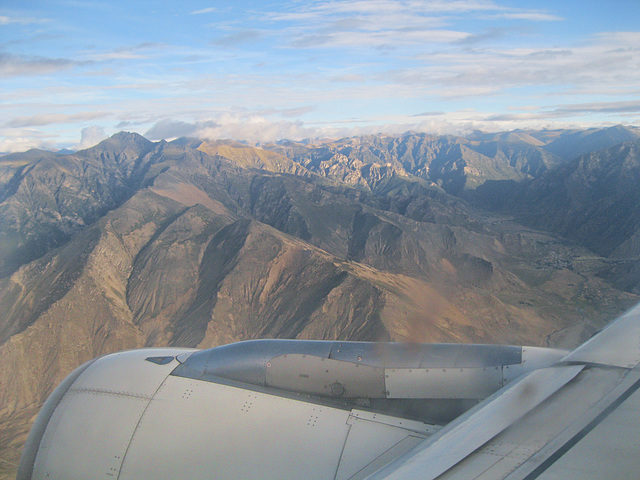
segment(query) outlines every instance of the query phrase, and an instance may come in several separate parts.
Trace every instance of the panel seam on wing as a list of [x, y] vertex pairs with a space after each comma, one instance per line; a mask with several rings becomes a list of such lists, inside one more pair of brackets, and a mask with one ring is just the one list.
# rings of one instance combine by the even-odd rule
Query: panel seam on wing
[[110, 395], [114, 396], [131, 398], [135, 398], [148, 401], [152, 399], [152, 396], [144, 395], [132, 392], [111, 390], [94, 388], [73, 388], [69, 389], [68, 393], [81, 393], [101, 395]]

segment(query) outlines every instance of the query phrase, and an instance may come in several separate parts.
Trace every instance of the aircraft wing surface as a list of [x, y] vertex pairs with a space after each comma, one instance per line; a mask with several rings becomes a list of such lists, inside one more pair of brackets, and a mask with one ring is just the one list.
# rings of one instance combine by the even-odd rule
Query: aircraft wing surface
[[410, 451], [368, 478], [373, 479], [470, 479], [495, 480], [639, 478], [640, 468], [640, 306], [636, 306], [553, 366], [536, 370], [500, 390]]

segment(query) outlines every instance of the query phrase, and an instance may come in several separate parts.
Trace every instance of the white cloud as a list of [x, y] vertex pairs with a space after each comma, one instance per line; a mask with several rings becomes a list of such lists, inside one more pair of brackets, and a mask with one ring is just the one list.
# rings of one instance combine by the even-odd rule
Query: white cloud
[[15, 24], [24, 25], [39, 24], [49, 22], [45, 19], [41, 19], [26, 17], [22, 17], [18, 18], [16, 17], [0, 16], [0, 26], [4, 25]]
[[510, 20], [522, 20], [538, 22], [562, 20], [558, 16], [539, 10], [503, 7], [490, 1], [477, 1], [469, 0], [451, 1], [413, 0], [406, 1], [390, 0], [349, 0], [345, 1], [327, 1], [301, 7], [294, 11], [265, 13], [266, 18], [274, 22], [295, 23], [295, 26], [281, 29], [289, 37], [290, 45], [298, 48], [339, 47], [382, 47], [393, 48], [397, 46], [410, 45], [420, 46], [426, 43], [446, 43], [460, 41], [472, 35], [468, 32], [458, 31], [446, 27], [457, 21], [461, 15], [475, 15], [486, 20], [500, 18]]
[[554, 115], [570, 115], [596, 113], [611, 113], [615, 114], [620, 113], [640, 113], [640, 100], [636, 101], [624, 101], [602, 102], [579, 103], [577, 104], [561, 105], [554, 109], [552, 113]]
[[197, 15], [211, 13], [215, 12], [217, 9], [214, 7], [208, 7], [210, 8], [206, 8], [190, 12], [190, 15]]
[[84, 149], [89, 148], [104, 140], [107, 136], [103, 128], [97, 125], [93, 125], [88, 127], [83, 128], [81, 132], [81, 139], [80, 144], [75, 147], [77, 149]]
[[228, 35], [224, 35], [215, 39], [211, 43], [217, 46], [231, 47], [240, 45], [245, 43], [254, 42], [264, 37], [266, 33], [255, 30], [243, 30]]
[[412, 45], [424, 43], [448, 43], [462, 40], [470, 35], [465, 32], [438, 29], [428, 30], [419, 30], [399, 32], [393, 29], [375, 32], [367, 31], [346, 31], [321, 34], [302, 35], [290, 44], [295, 47], [300, 48], [340, 47], [349, 48], [364, 47], [392, 49], [404, 45]]
[[561, 21], [565, 19], [555, 15], [545, 13], [537, 12], [515, 12], [513, 13], [503, 13], [494, 15], [490, 18], [500, 19], [517, 20], [538, 21], [536, 22], [551, 21]]
[[37, 130], [33, 129], [19, 128], [21, 129], [0, 129], [0, 154], [8, 153], [21, 152], [34, 148], [47, 149], [51, 150], [54, 149], [54, 144], [48, 136]]
[[258, 143], [272, 142], [284, 138], [294, 140], [300, 140], [314, 136], [314, 132], [304, 127], [303, 122], [279, 121], [272, 121], [258, 115], [245, 115], [229, 113], [225, 113], [216, 118], [213, 122], [208, 122], [196, 129], [194, 137], [210, 139], [229, 138]]
[[165, 47], [162, 44], [150, 42], [145, 42], [132, 46], [122, 47], [106, 52], [85, 52], [85, 57], [90, 61], [98, 62], [102, 61], [117, 60], [140, 59], [149, 58], [150, 56], [149, 50], [155, 49], [161, 47]]
[[28, 137], [12, 137], [0, 139], [0, 154], [19, 152], [23, 152], [33, 148], [47, 149], [46, 148], [51, 145], [41, 139], [30, 136]]
[[152, 126], [144, 135], [147, 139], [154, 140], [162, 140], [160, 139], [170, 140], [181, 137], [186, 137], [193, 136], [199, 127], [193, 123], [189, 123], [167, 119], [163, 119]]
[[331, 0], [301, 7], [295, 11], [285, 12], [271, 12], [267, 14], [271, 20], [284, 21], [322, 21], [329, 17], [346, 14], [353, 15], [371, 15], [379, 18], [383, 18], [391, 14], [404, 13], [408, 16], [443, 14], [460, 14], [472, 12], [493, 11], [505, 10], [493, 2], [467, 0], [451, 1], [413, 0], [408, 1], [388, 0], [346, 0], [339, 1]]
[[83, 112], [75, 114], [62, 114], [58, 113], [50, 114], [42, 114], [26, 117], [16, 117], [4, 124], [9, 127], [26, 127], [41, 126], [55, 124], [73, 123], [96, 119], [105, 117], [109, 115], [107, 112]]
[[388, 73], [391, 80], [410, 85], [430, 84], [440, 91], [443, 96], [457, 97], [459, 92], [474, 96], [490, 93], [503, 93], [511, 88], [544, 87], [565, 94], [574, 90], [584, 93], [584, 89], [615, 89], [620, 90], [636, 88], [640, 83], [640, 33], [600, 34], [581, 44], [552, 48], [537, 48], [533, 47], [478, 49], [471, 50], [455, 49], [427, 53], [420, 57], [423, 64]]
[[152, 140], [164, 139], [169, 140], [184, 136], [211, 140], [231, 138], [256, 144], [272, 142], [283, 139], [298, 141], [308, 139], [338, 138], [382, 133], [387, 134], [400, 134], [410, 131], [443, 134], [463, 135], [479, 128], [481, 124], [485, 126], [481, 113], [470, 111], [456, 113], [450, 121], [440, 112], [433, 112], [430, 118], [417, 121], [415, 117], [407, 116], [391, 118], [386, 122], [382, 121], [363, 126], [361, 119], [306, 125], [301, 121], [273, 120], [259, 114], [247, 112], [225, 112], [211, 119], [190, 123], [166, 120], [159, 122], [143, 135]]
[[49, 58], [38, 56], [15, 55], [7, 53], [0, 52], [0, 76], [9, 77], [25, 75], [36, 75], [52, 73], [61, 70], [70, 68], [79, 64], [69, 59], [59, 58]]
[[[60, 21], [39, 29], [37, 48], [16, 37], [3, 45], [17, 50], [0, 54], [0, 77], [33, 76], [5, 82], [9, 87], [0, 92], [3, 114], [0, 127], [38, 127], [67, 146], [76, 142], [79, 130], [90, 123], [109, 132], [115, 124], [139, 129], [154, 139], [201, 134], [262, 141], [372, 132], [381, 128], [395, 132], [411, 129], [453, 130], [460, 128], [503, 125], [580, 118], [602, 121], [636, 114], [634, 100], [640, 96], [640, 32], [611, 32], [579, 37], [575, 32], [598, 28], [585, 23], [596, 8], [586, 6], [584, 18], [566, 18], [567, 25], [558, 25], [560, 8], [513, 8], [519, 2], [471, 0], [315, 0], [311, 2], [257, 2], [251, 10], [205, 2], [179, 15], [158, 19], [158, 25], [177, 26], [165, 32], [134, 22], [144, 22], [144, 17], [132, 16], [126, 30], [97, 32], [91, 43], [74, 36], [90, 27], [60, 13]], [[0, 25], [18, 24], [16, 17], [2, 16]], [[105, 25], [115, 18], [104, 2]], [[217, 31], [201, 23], [216, 18]], [[444, 114], [412, 118], [420, 112]], [[1, 31], [33, 30], [6, 26]], [[158, 15], [175, 13], [158, 7]], [[477, 111], [461, 111], [462, 104]], [[88, 131], [82, 143], [91, 143]], [[530, 25], [554, 21], [556, 25]], [[185, 32], [184, 26], [201, 30]], [[527, 110], [518, 105], [537, 105]]]

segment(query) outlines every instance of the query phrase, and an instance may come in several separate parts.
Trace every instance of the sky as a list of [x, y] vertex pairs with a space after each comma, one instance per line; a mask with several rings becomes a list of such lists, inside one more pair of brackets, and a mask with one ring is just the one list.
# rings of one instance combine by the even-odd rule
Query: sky
[[188, 136], [207, 139], [230, 138], [256, 143], [287, 139], [339, 137], [373, 133], [395, 134], [412, 131], [440, 134], [464, 134], [474, 130], [493, 131], [536, 128], [581, 128], [619, 124], [640, 126], [640, 0], [361, 0], [273, 1], [269, 0], [203, 1], [3, 0], [0, 4], [0, 153], [34, 149], [86, 148], [119, 131], [135, 131], [154, 141]]

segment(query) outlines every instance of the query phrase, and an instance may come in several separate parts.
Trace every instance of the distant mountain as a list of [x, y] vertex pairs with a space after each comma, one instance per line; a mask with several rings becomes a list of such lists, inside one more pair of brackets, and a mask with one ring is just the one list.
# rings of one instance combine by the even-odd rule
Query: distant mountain
[[[425, 135], [371, 136], [322, 142], [285, 142], [260, 148], [235, 142], [188, 139], [153, 143], [136, 134], [120, 133], [87, 150], [67, 155], [35, 150], [0, 158], [0, 405], [0, 453], [14, 463], [36, 410], [53, 387], [75, 367], [94, 356], [131, 347], [172, 345], [204, 348], [243, 339], [271, 337], [368, 340], [497, 342], [573, 346], [637, 300], [634, 269], [626, 269], [640, 246], [637, 212], [637, 143], [625, 144], [566, 163], [540, 146], [531, 131], [482, 138], [440, 137]], [[471, 192], [494, 201], [472, 205], [462, 198]], [[515, 213], [529, 227], [511, 221]], [[491, 188], [508, 185], [500, 194]], [[588, 243], [598, 254], [576, 242]], [[617, 242], [612, 231], [623, 232]]]
[[539, 175], [547, 169], [561, 163], [560, 159], [537, 145], [541, 142], [523, 133], [511, 135], [490, 135], [481, 140], [470, 140], [462, 137], [409, 134], [394, 137], [381, 135], [350, 138], [332, 142], [278, 145], [265, 147], [299, 163], [312, 172], [347, 183], [375, 191], [382, 179], [392, 177], [424, 181], [441, 186], [448, 193], [459, 196], [463, 191], [474, 189], [488, 180], [520, 180]]
[[230, 141], [204, 141], [198, 145], [197, 149], [211, 155], [217, 155], [240, 165], [246, 168], [256, 168], [303, 176], [309, 173], [297, 163], [284, 156], [274, 152], [260, 148], [253, 147], [236, 142]]
[[[469, 146], [471, 148], [485, 156], [508, 166], [520, 173], [512, 176], [514, 180], [524, 180], [541, 176], [545, 172], [553, 169], [565, 162], [556, 155], [549, 152], [544, 148], [524, 142], [516, 141], [487, 141]], [[495, 178], [481, 177], [482, 181], [479, 184], [492, 180], [504, 180], [510, 178], [499, 178], [496, 175]]]
[[544, 174], [539, 178], [520, 184], [513, 182], [488, 182], [476, 191], [473, 198], [482, 205], [504, 213], [514, 215], [521, 223], [556, 233], [584, 245], [601, 255], [615, 260], [616, 264], [603, 270], [601, 274], [621, 288], [640, 293], [640, 272], [638, 260], [640, 256], [640, 157], [640, 141], [622, 143], [604, 150], [589, 153]]
[[0, 278], [10, 274], [21, 265], [39, 257], [51, 249], [69, 240], [72, 235], [120, 204], [142, 185], [149, 163], [145, 158], [155, 148], [153, 144], [139, 135], [120, 133], [103, 142], [98, 146], [69, 156], [31, 150], [23, 156], [15, 155], [0, 157], [0, 177], [3, 181], [0, 209], [0, 243], [4, 246], [0, 258]]
[[[624, 142], [630, 142], [640, 140], [640, 129], [633, 127], [627, 127], [619, 125], [606, 128], [597, 128], [580, 131], [561, 132], [558, 136], [545, 139], [549, 141], [544, 145], [544, 149], [566, 160], [572, 160], [587, 153], [602, 150]], [[542, 135], [537, 135], [541, 138], [546, 138]]]
[[640, 141], [623, 143], [605, 150], [589, 153], [544, 174], [540, 177], [521, 185], [511, 184], [501, 187], [499, 182], [489, 183], [476, 192], [484, 203], [507, 213], [517, 215], [519, 220], [525, 224], [553, 231], [582, 244], [605, 256], [614, 255], [637, 254], [635, 238], [640, 236]]
[[67, 155], [72, 154], [76, 152], [76, 150], [69, 149], [67, 148], [63, 148], [65, 149], [61, 149], [57, 151], [56, 152], [56, 153], [61, 154], [63, 154]]
[[546, 142], [533, 136], [529, 132], [522, 130], [516, 130], [507, 132], [488, 133], [476, 131], [465, 137], [472, 141], [484, 142], [521, 144], [526, 144], [537, 147], [544, 146]]

